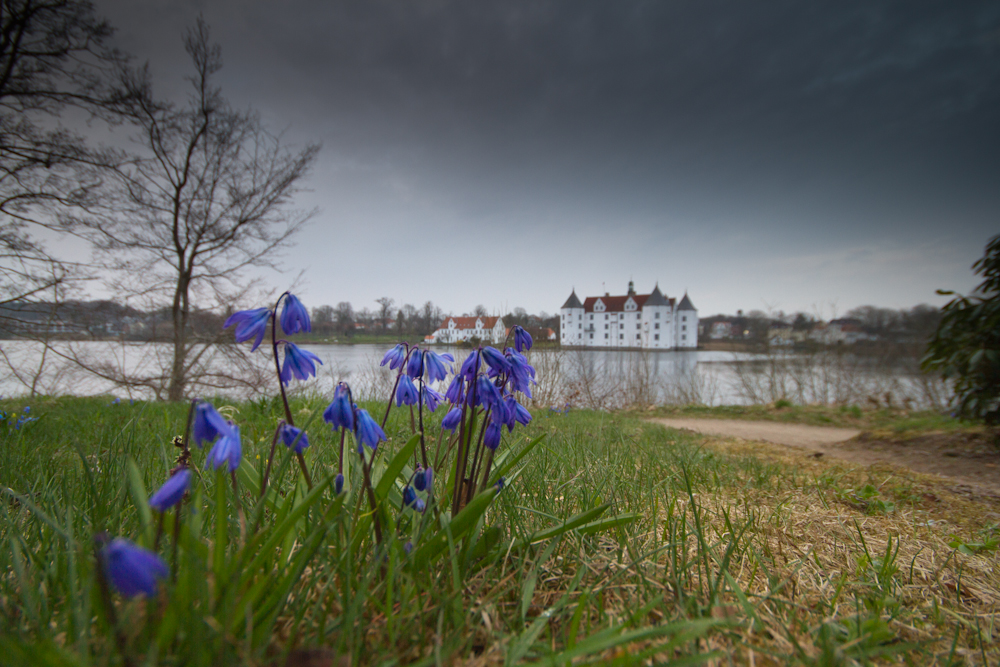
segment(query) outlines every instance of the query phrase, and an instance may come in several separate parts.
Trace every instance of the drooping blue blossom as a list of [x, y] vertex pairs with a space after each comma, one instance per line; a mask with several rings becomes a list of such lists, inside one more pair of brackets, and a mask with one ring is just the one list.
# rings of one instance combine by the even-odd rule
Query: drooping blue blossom
[[346, 384], [340, 382], [334, 390], [334, 396], [332, 401], [323, 413], [323, 419], [327, 422], [331, 424], [334, 430], [342, 428], [350, 431], [354, 431], [354, 413], [350, 403], [349, 390]]
[[217, 470], [224, 465], [228, 465], [229, 472], [233, 472], [238, 468], [241, 458], [241, 447], [239, 427], [231, 424], [229, 430], [220, 437], [209, 453], [206, 462], [206, 469], [210, 466]]
[[464, 388], [465, 378], [461, 373], [455, 376], [446, 391], [445, 398], [454, 405], [458, 405], [462, 402], [464, 395]]
[[423, 385], [420, 390], [422, 401], [424, 405], [429, 411], [434, 412], [440, 403], [444, 398], [441, 394], [427, 386]]
[[280, 323], [283, 331], [289, 335], [299, 333], [300, 331], [311, 332], [311, 325], [308, 311], [299, 299], [290, 293], [285, 296], [285, 300], [280, 319]]
[[428, 466], [424, 471], [425, 481], [425, 489], [428, 494], [431, 494], [433, 490], [434, 472], [432, 467]]
[[426, 509], [426, 505], [424, 500], [418, 497], [414, 505], [414, 510], [419, 513], [423, 513]]
[[415, 506], [417, 499], [416, 493], [413, 487], [408, 485], [404, 487], [402, 498], [402, 502], [404, 507], [409, 506]]
[[496, 405], [492, 409], [490, 413], [491, 420], [496, 423], [502, 425], [512, 423], [512, 418], [509, 413], [507, 402], [509, 396], [504, 398]]
[[418, 465], [412, 477], [413, 481], [413, 485], [417, 491], [424, 491], [426, 483], [426, 478], [424, 474], [424, 470], [422, 466]]
[[433, 351], [428, 350], [424, 352], [424, 361], [427, 377], [430, 382], [440, 381], [445, 379], [451, 368], [445, 365], [445, 361], [450, 362], [454, 362], [454, 357], [450, 354], [445, 353], [440, 355]]
[[121, 401], [120, 397], [116, 397], [109, 405], [117, 405], [121, 403]]
[[391, 370], [395, 370], [402, 366], [406, 358], [406, 347], [402, 344], [397, 344], [385, 354], [381, 362], [380, 366], [384, 366], [388, 363]]
[[454, 432], [460, 423], [462, 415], [462, 409], [459, 407], [453, 407], [444, 418], [441, 425], [442, 429]]
[[515, 401], [515, 421], [523, 425], [527, 425], [532, 421], [532, 416], [526, 407]]
[[406, 405], [416, 405], [418, 398], [418, 394], [417, 389], [408, 375], [401, 376], [397, 387], [396, 398], [397, 406]]
[[424, 370], [423, 363], [423, 352], [418, 348], [413, 348], [406, 366], [406, 374], [410, 377], [415, 379], [422, 376]]
[[533, 344], [533, 340], [529, 333], [520, 326], [515, 326], [514, 329], [515, 347], [518, 352], [522, 352], [525, 350], [530, 350]]
[[501, 428], [500, 424], [491, 420], [485, 429], [483, 442], [490, 450], [496, 450], [501, 441]]
[[268, 308], [259, 308], [250, 310], [238, 311], [225, 320], [224, 329], [236, 324], [235, 335], [236, 342], [240, 343], [253, 338], [254, 342], [250, 352], [255, 351], [262, 341], [272, 314]]
[[150, 507], [162, 513], [180, 502], [190, 486], [191, 472], [186, 466], [173, 475], [150, 497], [149, 502]]
[[460, 373], [469, 383], [473, 382], [479, 370], [480, 362], [478, 350], [475, 350], [470, 353], [461, 366]]
[[343, 491], [344, 481], [344, 476], [342, 473], [338, 473], [335, 478], [334, 484], [335, 490], [335, 495], [339, 495]]
[[511, 394], [504, 397], [504, 419], [503, 424], [507, 426], [508, 433], [512, 432], [513, 429], [516, 422], [516, 414], [517, 402]]
[[499, 390], [493, 382], [484, 376], [478, 376], [476, 386], [477, 392], [476, 405], [484, 405], [488, 407], [494, 407], [502, 403], [502, 398]]
[[510, 348], [507, 348], [506, 354], [510, 367], [509, 381], [512, 391], [518, 391], [531, 398], [531, 391], [530, 386], [535, 376], [535, 370], [528, 362], [526, 357]]
[[299, 380], [306, 380], [309, 376], [316, 376], [316, 363], [323, 364], [317, 355], [301, 348], [292, 343], [284, 341], [285, 355], [280, 375], [281, 381], [287, 385], [293, 376]]
[[485, 363], [497, 373], [505, 372], [510, 372], [510, 364], [504, 355], [498, 349], [488, 346], [482, 348], [482, 353]]
[[281, 437], [286, 447], [292, 447], [294, 442], [294, 449], [295, 453], [300, 454], [310, 446], [306, 433], [300, 428], [284, 423], [281, 428]]
[[505, 485], [505, 479], [502, 475], [498, 480], [496, 484], [494, 485], [496, 489], [497, 493], [498, 493], [503, 490], [503, 489]]
[[126, 597], [133, 597], [141, 593], [149, 597], [155, 597], [157, 593], [157, 581], [167, 578], [169, 571], [166, 565], [158, 555], [138, 546], [125, 538], [115, 538], [104, 547], [104, 555], [106, 574], [111, 583], [120, 594]]
[[211, 403], [201, 401], [195, 406], [192, 427], [192, 438], [197, 446], [201, 447], [205, 444], [211, 444], [215, 439], [229, 430], [231, 425], [220, 415]]
[[357, 435], [360, 454], [362, 444], [368, 445], [372, 450], [376, 450], [379, 442], [387, 440], [386, 434], [378, 423], [363, 409], [357, 409]]

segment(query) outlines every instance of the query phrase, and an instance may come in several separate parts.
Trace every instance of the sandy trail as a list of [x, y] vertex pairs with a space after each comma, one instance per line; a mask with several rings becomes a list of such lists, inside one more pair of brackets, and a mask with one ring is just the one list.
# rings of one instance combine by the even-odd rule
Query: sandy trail
[[868, 435], [858, 438], [862, 431], [856, 429], [829, 427], [762, 421], [686, 418], [653, 418], [649, 421], [673, 428], [690, 430], [701, 434], [768, 442], [806, 450], [813, 456], [828, 456], [867, 466], [877, 463], [888, 463], [922, 473], [942, 476], [966, 486], [971, 490], [994, 497], [1000, 493], [1000, 449], [983, 439], [965, 439], [944, 434], [929, 434], [915, 438], [905, 443], [872, 439]]

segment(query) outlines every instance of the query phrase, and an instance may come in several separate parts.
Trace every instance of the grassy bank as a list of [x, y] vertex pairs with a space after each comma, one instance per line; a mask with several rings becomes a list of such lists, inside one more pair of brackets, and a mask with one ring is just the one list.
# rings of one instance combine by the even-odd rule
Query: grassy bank
[[[502, 447], [518, 448], [541, 434], [546, 437], [495, 500], [486, 523], [510, 527], [510, 533], [492, 537], [504, 550], [471, 549], [423, 570], [407, 562], [400, 549], [384, 561], [363, 550], [361, 559], [348, 558], [350, 536], [329, 529], [309, 566], [302, 570], [263, 653], [246, 650], [237, 632], [210, 617], [188, 618], [190, 644], [159, 647], [142, 624], [157, 611], [140, 600], [120, 604], [130, 648], [154, 664], [284, 664], [283, 650], [322, 648], [359, 664], [495, 664], [531, 661], [562, 665], [584, 661], [625, 664], [678, 660], [680, 664], [828, 665], [847, 664], [996, 664], [1000, 575], [997, 571], [997, 507], [969, 502], [922, 478], [813, 460], [805, 463], [752, 455], [736, 447], [646, 424], [638, 414], [575, 411], [565, 416], [539, 411], [530, 427]], [[0, 429], [0, 486], [5, 488], [0, 515], [0, 616], [3, 630], [0, 665], [28, 655], [38, 664], [118, 664], [119, 656], [93, 619], [95, 591], [90, 537], [97, 529], [132, 536], [142, 531], [141, 504], [128, 485], [128, 460], [134, 460], [147, 490], [160, 485], [176, 454], [170, 439], [183, 430], [186, 406], [92, 399], [39, 400], [30, 407], [35, 421]], [[280, 408], [275, 402], [228, 404], [215, 403], [242, 426], [244, 466], [261, 467]], [[635, 513], [635, 520], [609, 530], [517, 543], [538, 529], [609, 502], [612, 514]], [[325, 427], [313, 425], [306, 457], [317, 478], [335, 467], [335, 444]], [[396, 410], [387, 430], [394, 436], [381, 457], [402, 445], [410, 417]], [[293, 409], [304, 418], [326, 407], [319, 399], [297, 401]], [[20, 412], [25, 403], [4, 402], [1, 409]], [[813, 419], [809, 408], [796, 408], [796, 419]], [[333, 653], [310, 654], [330, 665]], [[235, 521], [228, 539], [242, 539]]]

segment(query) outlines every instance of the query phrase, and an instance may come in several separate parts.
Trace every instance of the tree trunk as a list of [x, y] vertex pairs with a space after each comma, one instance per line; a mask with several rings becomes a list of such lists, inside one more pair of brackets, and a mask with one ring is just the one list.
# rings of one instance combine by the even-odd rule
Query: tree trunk
[[187, 381], [185, 369], [187, 353], [187, 327], [189, 315], [189, 295], [190, 275], [181, 274], [178, 279], [172, 306], [172, 316], [174, 329], [173, 336], [174, 350], [168, 392], [168, 401], [177, 402], [184, 400]]

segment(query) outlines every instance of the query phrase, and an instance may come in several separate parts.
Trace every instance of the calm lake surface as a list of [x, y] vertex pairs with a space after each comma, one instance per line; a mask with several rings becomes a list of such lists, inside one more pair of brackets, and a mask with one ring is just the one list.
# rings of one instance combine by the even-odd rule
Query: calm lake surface
[[[536, 369], [538, 385], [534, 389], [535, 407], [570, 405], [609, 408], [633, 404], [665, 403], [742, 404], [772, 401], [784, 396], [798, 403], [825, 402], [856, 403], [886, 394], [927, 407], [940, 400], [941, 387], [928, 388], [926, 379], [915, 373], [912, 364], [878, 365], [846, 355], [759, 355], [714, 351], [564, 350], [534, 350], [529, 357]], [[155, 343], [61, 342], [43, 356], [43, 347], [31, 341], [1, 341], [0, 394], [7, 396], [29, 394], [33, 383], [37, 394], [111, 395], [126, 398], [152, 398], [152, 392], [141, 388], [123, 389], [106, 379], [81, 369], [71, 356], [101, 369], [106, 376], [121, 373], [155, 375], [169, 364], [170, 346]], [[292, 383], [295, 390], [331, 393], [336, 381], [347, 381], [361, 398], [386, 398], [395, 375], [379, 365], [387, 345], [333, 345], [311, 344], [303, 346], [324, 361], [315, 380], [305, 383]], [[274, 370], [269, 348], [263, 345], [253, 356], [257, 371], [267, 380]], [[220, 349], [206, 353], [203, 368], [209, 372], [229, 369]], [[468, 348], [434, 347], [438, 353], [451, 352], [460, 363], [469, 352]], [[236, 397], [253, 392], [245, 390], [205, 391], [206, 395], [222, 393]], [[262, 392], [273, 393], [275, 385], [259, 387]]]

